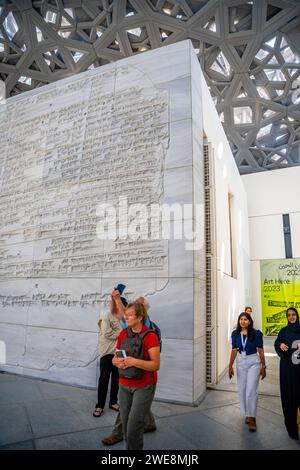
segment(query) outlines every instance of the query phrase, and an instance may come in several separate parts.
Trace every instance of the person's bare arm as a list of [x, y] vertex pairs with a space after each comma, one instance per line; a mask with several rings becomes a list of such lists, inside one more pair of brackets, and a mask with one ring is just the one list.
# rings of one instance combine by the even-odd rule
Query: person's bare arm
[[234, 372], [233, 365], [237, 355], [238, 351], [238, 349], [232, 349], [230, 359], [228, 370], [229, 378], [231, 379], [234, 374]]
[[115, 302], [118, 312], [119, 313], [123, 315], [124, 315], [126, 308], [123, 304], [121, 300], [121, 297], [119, 292], [116, 288], [112, 293], [112, 297]]
[[265, 360], [264, 349], [262, 348], [257, 348], [259, 356], [260, 356], [261, 366], [261, 371], [260, 373], [262, 381], [266, 376], [266, 367]]

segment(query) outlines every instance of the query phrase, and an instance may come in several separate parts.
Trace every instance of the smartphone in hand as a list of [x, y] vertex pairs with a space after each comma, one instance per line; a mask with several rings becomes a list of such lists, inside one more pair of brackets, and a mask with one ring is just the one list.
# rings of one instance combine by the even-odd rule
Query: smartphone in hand
[[121, 358], [126, 358], [127, 356], [126, 352], [123, 348], [122, 350], [117, 349], [116, 352], [116, 357]]
[[118, 290], [121, 296], [122, 294], [123, 293], [126, 286], [120, 283], [116, 286], [116, 290]]

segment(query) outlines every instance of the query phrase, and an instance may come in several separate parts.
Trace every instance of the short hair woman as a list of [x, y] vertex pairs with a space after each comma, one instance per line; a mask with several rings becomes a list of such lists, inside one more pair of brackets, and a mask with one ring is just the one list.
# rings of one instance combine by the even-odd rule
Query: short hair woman
[[[140, 377], [136, 378], [119, 377], [119, 394], [120, 412], [124, 435], [127, 440], [127, 450], [139, 450], [143, 449], [143, 434], [145, 422], [145, 417], [149, 413], [154, 396], [157, 380], [157, 371], [160, 366], [160, 346], [157, 334], [151, 331], [143, 337], [143, 359], [137, 358], [130, 356], [123, 358], [113, 357], [113, 364], [120, 369], [125, 369], [131, 367], [140, 368], [142, 372]], [[147, 318], [147, 311], [144, 304], [134, 302], [128, 305], [124, 316], [127, 324], [127, 328], [122, 330], [117, 341], [117, 349], [122, 349], [122, 342], [132, 335], [136, 337], [150, 329], [145, 325]]]
[[[110, 378], [111, 379], [109, 407], [115, 411], [119, 412], [119, 405], [117, 400], [118, 396], [118, 390], [119, 386], [118, 379], [118, 370], [112, 363], [116, 348], [116, 341], [123, 327], [122, 313], [118, 307], [112, 294], [112, 299], [110, 303], [110, 311], [102, 318], [98, 322], [99, 329], [100, 351], [100, 374], [98, 382], [98, 399], [93, 412], [93, 416], [97, 418], [101, 416], [104, 410]], [[125, 309], [127, 302], [125, 298], [121, 297], [121, 302]]]

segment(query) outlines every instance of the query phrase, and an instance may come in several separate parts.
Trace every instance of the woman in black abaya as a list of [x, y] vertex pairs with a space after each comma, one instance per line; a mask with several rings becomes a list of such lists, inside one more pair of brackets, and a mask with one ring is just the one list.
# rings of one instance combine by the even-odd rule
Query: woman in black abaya
[[281, 399], [285, 422], [286, 429], [290, 437], [294, 439], [299, 440], [297, 420], [297, 410], [300, 405], [300, 333], [299, 314], [295, 308], [289, 307], [286, 312], [288, 322], [287, 326], [281, 329], [274, 344], [275, 349], [280, 358], [280, 381]]

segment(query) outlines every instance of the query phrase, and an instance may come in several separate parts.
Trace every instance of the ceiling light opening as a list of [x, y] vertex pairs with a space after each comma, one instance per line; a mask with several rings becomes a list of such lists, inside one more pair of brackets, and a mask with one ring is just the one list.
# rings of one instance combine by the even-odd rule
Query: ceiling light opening
[[55, 12], [51, 11], [47, 11], [45, 16], [45, 20], [48, 24], [49, 23], [55, 24], [56, 22], [57, 14]]
[[258, 131], [257, 135], [257, 139], [259, 139], [266, 136], [267, 135], [269, 135], [272, 127], [272, 124], [270, 124], [268, 125], [263, 127]]
[[243, 106], [245, 107], [237, 107], [233, 108], [234, 116], [234, 123], [237, 124], [246, 124], [254, 122], [252, 121], [253, 117], [252, 108], [248, 106]]
[[64, 9], [67, 14], [74, 19], [74, 12], [72, 8], [66, 8]]
[[263, 98], [269, 100], [270, 98], [270, 96], [266, 89], [264, 87], [258, 86], [257, 89], [257, 91], [261, 98]]
[[274, 48], [277, 37], [276, 35], [275, 37], [274, 37], [268, 41], [264, 43], [267, 45], [272, 48]]
[[286, 81], [286, 78], [283, 73], [280, 69], [264, 69], [264, 71], [269, 81]]
[[3, 25], [4, 28], [9, 38], [12, 39], [15, 35], [18, 32], [19, 28], [12, 12], [10, 12], [4, 20]]
[[136, 37], [140, 37], [142, 33], [142, 31], [140, 27], [136, 28], [135, 28], [128, 30], [127, 29], [127, 33], [129, 33], [136, 36]]
[[42, 32], [38, 27], [36, 27], [36, 31], [37, 41], [40, 42], [44, 40]]
[[30, 77], [22, 76], [18, 79], [19, 82], [24, 83], [30, 85], [32, 84], [32, 79]]
[[263, 49], [260, 49], [255, 56], [258, 60], [263, 61], [269, 54], [269, 52]]
[[228, 77], [230, 76], [231, 72], [231, 67], [228, 61], [222, 51], [221, 51], [214, 62], [211, 67], [212, 70], [214, 70], [219, 73]]

